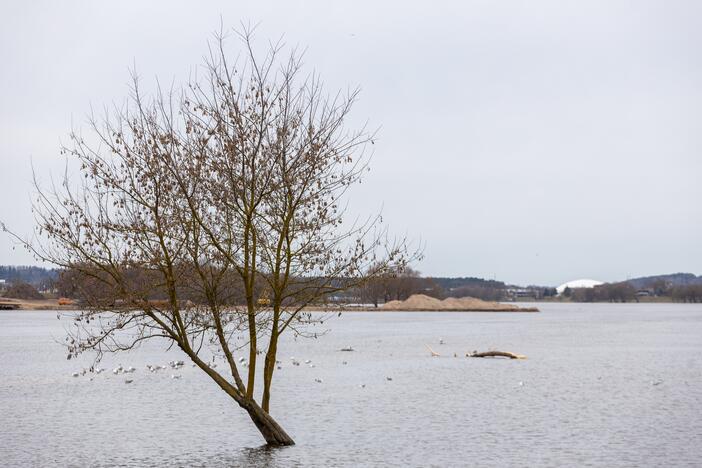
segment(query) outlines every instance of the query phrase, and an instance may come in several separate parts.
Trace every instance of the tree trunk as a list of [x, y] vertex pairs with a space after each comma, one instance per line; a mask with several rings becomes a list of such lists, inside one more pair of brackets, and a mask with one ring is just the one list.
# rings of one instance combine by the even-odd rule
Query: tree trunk
[[269, 446], [289, 446], [295, 444], [293, 440], [273, 418], [270, 414], [266, 413], [256, 402], [252, 401], [243, 406]]

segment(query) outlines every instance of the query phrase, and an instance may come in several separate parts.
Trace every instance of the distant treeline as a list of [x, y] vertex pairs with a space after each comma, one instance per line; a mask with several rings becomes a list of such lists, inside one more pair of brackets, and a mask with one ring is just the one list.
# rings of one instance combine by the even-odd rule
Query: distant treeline
[[[442, 299], [449, 297], [463, 297], [467, 296], [496, 301], [513, 299], [515, 289], [499, 281], [470, 277], [453, 278], [447, 277], [423, 277], [416, 271], [410, 268], [396, 274], [389, 274], [357, 287], [346, 290], [328, 298], [331, 302], [359, 302], [379, 305], [392, 300], [404, 300], [414, 294], [423, 294]], [[29, 284], [42, 291], [53, 291], [56, 295], [86, 301], [102, 298], [106, 301], [114, 301], [116, 295], [106, 283], [73, 271], [50, 269], [38, 267], [0, 267], [0, 279], [6, 279], [7, 285], [21, 283]], [[238, 303], [244, 300], [243, 285], [235, 276], [226, 281], [227, 287], [220, 292], [228, 297], [227, 302]], [[136, 284], [152, 285], [149, 272], [132, 268], [125, 277]], [[189, 289], [188, 273], [184, 272], [179, 297], [194, 301], [201, 300], [197, 292]], [[556, 294], [554, 289], [533, 287], [522, 291], [532, 291], [534, 299]], [[150, 285], [144, 295], [151, 299], [165, 299], [168, 293]], [[265, 279], [261, 278], [257, 283], [256, 289], [261, 297], [266, 297]]]
[[441, 299], [449, 297], [473, 297], [485, 300], [496, 301], [504, 300], [508, 299], [509, 294], [508, 287], [504, 282], [493, 280], [488, 280], [472, 277], [459, 277], [455, 278], [445, 277], [430, 278], [438, 285], [439, 293], [436, 297]]
[[620, 282], [608, 283], [591, 288], [579, 288], [573, 289], [567, 288], [562, 295], [574, 302], [633, 302], [655, 298], [662, 300], [671, 300], [677, 302], [702, 302], [702, 276], [697, 276], [691, 273], [674, 273], [661, 275], [635, 278]]
[[[675, 284], [671, 281], [653, 277], [652, 281], [641, 283], [629, 281], [614, 283], [608, 283], [590, 288], [566, 288], [563, 295], [575, 302], [633, 302], [649, 297], [668, 298], [676, 302], [690, 302], [695, 303], [702, 302], [702, 283], [688, 282], [681, 284]], [[636, 288], [634, 284], [642, 284], [643, 287]]]
[[60, 270], [54, 269], [49, 269], [33, 266], [0, 266], [0, 280], [5, 280], [7, 284], [20, 283], [26, 283], [31, 285], [40, 290], [47, 290], [51, 288], [58, 276]]
[[608, 283], [590, 288], [566, 288], [563, 295], [574, 302], [631, 302], [637, 300], [637, 290], [630, 284], [626, 282]]
[[660, 293], [663, 293], [667, 289], [678, 286], [702, 285], [702, 276], [697, 276], [691, 273], [676, 273], [670, 274], [633, 278], [626, 281], [637, 289], [658, 288]]
[[556, 289], [550, 287], [530, 286], [526, 288], [508, 285], [500, 281], [471, 277], [422, 277], [414, 270], [408, 269], [400, 274], [377, 278], [360, 288], [345, 293], [353, 300], [376, 305], [393, 300], [404, 300], [414, 294], [422, 294], [440, 299], [451, 297], [471, 297], [491, 301], [509, 301], [524, 298], [540, 299], [556, 295]]
[[[339, 302], [358, 302], [379, 305], [392, 300], [404, 300], [414, 294], [422, 294], [441, 299], [452, 297], [473, 297], [485, 300], [498, 301], [520, 300], [529, 298], [539, 300], [553, 298], [557, 293], [553, 287], [533, 286], [521, 287], [507, 284], [500, 281], [471, 277], [423, 277], [415, 270], [409, 268], [399, 273], [377, 278], [359, 287], [352, 288], [327, 299]], [[616, 283], [608, 283], [592, 288], [567, 288], [562, 296], [574, 302], [633, 302], [645, 297], [661, 297], [680, 302], [702, 302], [702, 277], [685, 272], [667, 275], [644, 277]], [[6, 286], [25, 284], [30, 285], [40, 291], [52, 291], [61, 296], [82, 299], [102, 297], [109, 301], [113, 293], [94, 280], [70, 271], [30, 266], [0, 266], [0, 279], [6, 280]], [[224, 292], [233, 304], [243, 300], [243, 286], [233, 276]], [[150, 283], [147, 279], [149, 275], [146, 271], [134, 270], [127, 276], [136, 282]], [[201, 299], [196, 291], [188, 291], [187, 273], [182, 285], [183, 290], [181, 296], [196, 301]], [[157, 288], [150, 288], [148, 292], [149, 299], [165, 299], [167, 294]], [[262, 297], [266, 296], [265, 280], [260, 280], [257, 289]]]
[[672, 288], [671, 295], [672, 299], [677, 302], [687, 302], [698, 303], [702, 302], [702, 285], [698, 284], [696, 285], [680, 286]]

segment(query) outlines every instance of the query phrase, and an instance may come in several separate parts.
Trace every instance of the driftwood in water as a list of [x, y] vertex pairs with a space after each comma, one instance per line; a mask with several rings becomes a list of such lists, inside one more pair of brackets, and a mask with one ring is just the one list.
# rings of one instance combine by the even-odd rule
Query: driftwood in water
[[500, 351], [496, 351], [478, 352], [474, 351], [474, 352], [466, 354], [466, 357], [486, 358], [489, 357], [504, 357], [512, 359], [526, 359], [527, 357], [523, 355]]
[[440, 355], [439, 353], [435, 352], [432, 348], [427, 345], [425, 345], [428, 349], [430, 352], [432, 357], [439, 357]]

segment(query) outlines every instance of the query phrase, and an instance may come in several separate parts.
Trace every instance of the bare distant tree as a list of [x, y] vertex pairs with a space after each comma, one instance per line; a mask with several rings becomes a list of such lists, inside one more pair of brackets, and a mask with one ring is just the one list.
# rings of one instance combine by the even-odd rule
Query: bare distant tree
[[[360, 223], [342, 224], [345, 192], [366, 172], [372, 134], [347, 129], [345, 124], [358, 92], [327, 96], [316, 76], [302, 76], [300, 59], [293, 53], [281, 59], [281, 46], [272, 45], [262, 59], [255, 53], [250, 32], [239, 34], [244, 58], [229, 64], [222, 35], [218, 35], [205, 61], [203, 78], [193, 80], [181, 91], [158, 92], [152, 100], [144, 97], [135, 78], [129, 104], [107, 113], [104, 119], [92, 119], [89, 139], [74, 131], [64, 153], [79, 163], [84, 181], [79, 187], [67, 180], [52, 190], [40, 190], [35, 208], [38, 224], [38, 238], [26, 244], [38, 256], [80, 275], [90, 294], [84, 294], [87, 309], [79, 314], [68, 347], [68, 358], [93, 349], [99, 358], [104, 352], [130, 349], [145, 340], [160, 336], [174, 343], [248, 414], [269, 445], [289, 445], [295, 442], [271, 416], [270, 402], [279, 338], [285, 331], [304, 335], [315, 318], [308, 307], [322, 307], [326, 297], [392, 271], [402, 271], [417, 254], [409, 252], [403, 240], [389, 240], [377, 216]], [[202, 354], [206, 344], [226, 359], [226, 372], [211, 367]], [[244, 301], [235, 301], [232, 284], [242, 285]], [[255, 398], [257, 375], [262, 378], [261, 400]], [[233, 339], [240, 334], [246, 338], [243, 346]], [[241, 368], [240, 358], [247, 359], [248, 368]]]
[[386, 293], [385, 300], [405, 300], [413, 294], [422, 292], [424, 284], [420, 275], [417, 271], [411, 268], [407, 267], [393, 273], [386, 281]]
[[39, 300], [44, 299], [44, 296], [32, 285], [28, 283], [21, 281], [14, 282], [4, 291], [3, 295], [4, 297], [28, 300]]
[[404, 300], [413, 294], [425, 292], [424, 289], [430, 286], [430, 282], [422, 278], [418, 272], [409, 267], [401, 266], [398, 269], [388, 270], [386, 265], [381, 264], [377, 266], [385, 273], [372, 276], [359, 290], [361, 296], [363, 300], [378, 307], [380, 301], [387, 302], [391, 300]]
[[377, 308], [386, 295], [387, 285], [387, 276], [377, 276], [379, 277], [374, 277], [370, 280], [364, 283], [359, 289], [359, 295], [364, 302], [372, 304]]

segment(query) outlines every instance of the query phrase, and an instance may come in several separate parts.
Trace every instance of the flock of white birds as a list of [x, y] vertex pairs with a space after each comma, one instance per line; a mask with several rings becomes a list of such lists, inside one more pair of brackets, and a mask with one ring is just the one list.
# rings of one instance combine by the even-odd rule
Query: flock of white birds
[[[185, 366], [185, 362], [181, 360], [176, 361], [169, 361], [167, 365], [158, 365], [147, 364], [145, 367], [148, 372], [153, 373], [157, 373], [171, 368], [175, 372]], [[84, 368], [80, 371], [72, 373], [72, 377], [76, 378], [88, 374], [90, 375], [89, 380], [92, 381], [95, 375], [99, 375], [107, 370], [99, 367], [89, 369]], [[113, 375], [132, 374], [138, 370], [133, 366], [125, 367], [120, 364], [112, 370]], [[311, 359], [306, 359], [301, 362], [293, 356], [290, 360], [292, 366], [300, 366], [303, 361], [305, 365], [311, 368], [315, 368], [316, 366]], [[244, 357], [240, 357], [237, 362], [245, 368], [248, 368], [248, 363]], [[212, 362], [207, 364], [211, 368], [217, 368], [216, 357], [212, 356]], [[182, 374], [172, 373], [170, 377], [174, 380], [182, 379]], [[124, 382], [127, 384], [134, 382], [134, 378], [130, 376], [125, 378]], [[355, 350], [350, 346], [338, 350], [347, 352]], [[278, 369], [282, 369], [282, 361], [276, 361]], [[324, 382], [320, 377], [313, 380], [318, 383]], [[346, 365], [349, 364], [345, 359], [341, 364]], [[386, 380], [392, 381], [392, 377], [386, 377]], [[365, 389], [365, 384], [361, 384], [360, 387]], [[198, 366], [193, 363], [192, 367]]]

